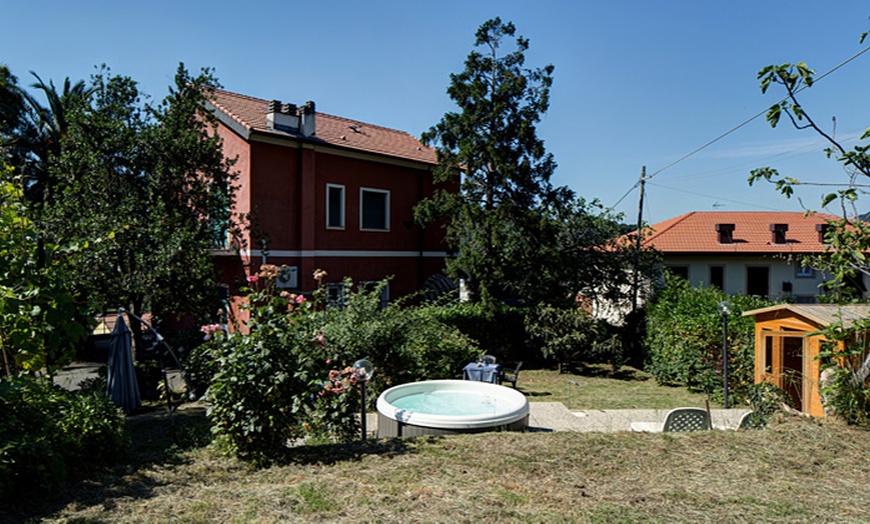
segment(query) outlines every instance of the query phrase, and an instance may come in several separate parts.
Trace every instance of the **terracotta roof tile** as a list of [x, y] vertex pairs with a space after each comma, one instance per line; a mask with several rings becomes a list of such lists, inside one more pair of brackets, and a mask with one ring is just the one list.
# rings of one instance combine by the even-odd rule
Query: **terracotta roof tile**
[[[437, 162], [435, 150], [424, 145], [409, 133], [323, 113], [316, 112], [316, 129], [314, 137], [308, 137], [309, 140], [318, 141], [338, 147], [379, 154], [432, 164]], [[299, 138], [296, 135], [267, 127], [266, 116], [269, 101], [223, 90], [215, 90], [212, 102], [214, 106], [248, 130], [279, 136]]]
[[[816, 225], [825, 223], [825, 219], [836, 219], [833, 215], [819, 214], [805, 215], [801, 212], [692, 212], [649, 226], [653, 233], [644, 240], [644, 244], [664, 253], [806, 253], [816, 253], [824, 251], [825, 247], [820, 241]], [[720, 244], [715, 224], [734, 224], [733, 243]], [[777, 244], [772, 241], [771, 224], [787, 224], [786, 244]]]

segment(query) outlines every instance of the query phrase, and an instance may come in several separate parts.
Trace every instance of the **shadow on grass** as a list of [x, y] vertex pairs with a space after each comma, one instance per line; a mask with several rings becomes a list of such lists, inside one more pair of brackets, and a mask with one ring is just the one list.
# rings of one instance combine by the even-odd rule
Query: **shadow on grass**
[[553, 396], [553, 393], [548, 391], [526, 391], [520, 388], [518, 388], [525, 396], [534, 397]]
[[622, 367], [616, 370], [611, 366], [581, 364], [572, 369], [573, 373], [581, 376], [607, 378], [624, 381], [648, 381], [651, 377], [631, 367]]
[[[65, 507], [74, 506], [112, 508], [119, 499], [146, 500], [153, 497], [156, 491], [168, 483], [147, 472], [154, 467], [184, 465], [194, 460], [186, 451], [206, 447], [211, 441], [211, 433], [204, 407], [196, 406], [177, 411], [170, 419], [166, 410], [157, 410], [129, 417], [126, 424], [132, 441], [129, 451], [115, 466], [95, 469], [86, 474], [72, 475], [66, 486], [53, 492], [28, 494], [0, 507], [0, 523], [39, 522], [62, 512]], [[292, 464], [333, 464], [345, 461], [356, 461], [367, 455], [394, 456], [416, 452], [417, 445], [438, 442], [441, 437], [433, 436], [406, 439], [370, 440], [341, 444], [330, 444], [289, 448], [272, 462], [273, 465]], [[77, 519], [73, 522], [101, 522], [99, 516], [92, 519]]]
[[193, 408], [175, 413], [171, 420], [165, 410], [132, 416], [127, 419], [127, 426], [131, 441], [131, 446], [125, 455], [113, 466], [95, 468], [86, 472], [69, 471], [70, 477], [65, 487], [49, 492], [28, 494], [0, 507], [0, 523], [13, 522], [39, 522], [70, 505], [113, 507], [115, 500], [122, 498], [148, 499], [163, 483], [142, 472], [157, 464], [184, 464], [183, 452], [198, 447], [207, 446], [210, 436], [204, 408]]
[[275, 461], [278, 465], [285, 464], [310, 465], [310, 464], [329, 465], [347, 461], [356, 461], [368, 455], [375, 455], [387, 457], [393, 457], [405, 454], [416, 453], [417, 446], [421, 444], [434, 444], [442, 439], [438, 436], [425, 436], [427, 437], [398, 438], [358, 441], [340, 444], [330, 444], [307, 446], [301, 446], [289, 449], [287, 453]]

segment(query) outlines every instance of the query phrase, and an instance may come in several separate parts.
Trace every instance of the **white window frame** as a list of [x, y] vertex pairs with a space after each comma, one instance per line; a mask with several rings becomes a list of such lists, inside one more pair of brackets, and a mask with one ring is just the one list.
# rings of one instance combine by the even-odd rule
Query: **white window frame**
[[[361, 187], [359, 195], [359, 223], [361, 231], [386, 232], [390, 232], [390, 191], [388, 190], [378, 189], [365, 187]], [[368, 228], [364, 227], [364, 195], [366, 192], [386, 194], [385, 201], [385, 228]]]
[[795, 278], [815, 278], [815, 270], [810, 266], [806, 266], [798, 263], [795, 273]]
[[[326, 185], [326, 194], [325, 198], [326, 202], [326, 228], [336, 230], [345, 230], [346, 216], [345, 212], [346, 206], [346, 189], [344, 185], [328, 183]], [[330, 191], [333, 189], [341, 189], [340, 220], [340, 225], [330, 225], [331, 206], [330, 205]]]
[[[389, 282], [381, 288], [380, 304], [380, 308], [383, 309], [389, 305], [390, 297], [390, 284]], [[380, 285], [382, 281], [374, 280], [369, 281], [365, 280], [361, 280], [358, 284], [358, 291], [373, 289], [379, 285]]]

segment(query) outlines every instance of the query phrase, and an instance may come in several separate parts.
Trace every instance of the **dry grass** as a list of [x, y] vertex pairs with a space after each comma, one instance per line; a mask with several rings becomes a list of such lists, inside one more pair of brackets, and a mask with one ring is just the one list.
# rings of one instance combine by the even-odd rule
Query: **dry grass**
[[[347, 445], [304, 447], [289, 450], [286, 462], [261, 469], [221, 455], [205, 444], [208, 429], [201, 409], [188, 409], [175, 416], [175, 440], [166, 417], [152, 415], [129, 420], [135, 446], [127, 464], [82, 480], [53, 495], [23, 500], [17, 507], [0, 508], [0, 522], [309, 522], [313, 521], [454, 522], [482, 521], [555, 522], [694, 522], [723, 521], [782, 522], [870, 522], [870, 461], [870, 431], [822, 424], [798, 418], [783, 419], [766, 431], [717, 431], [688, 434], [578, 433], [505, 433], [372, 441]], [[616, 381], [605, 377], [578, 377], [590, 402], [594, 378], [602, 381], [601, 403], [610, 393], [630, 403], [624, 388], [648, 380]], [[545, 391], [544, 382], [564, 385], [565, 376], [528, 373], [520, 384], [528, 392]], [[552, 390], [547, 400], [560, 400]]]
[[[870, 432], [789, 419], [766, 431], [734, 432], [719, 431], [677, 435], [616, 433], [489, 434], [376, 441], [360, 444], [299, 448], [290, 453], [285, 464], [259, 469], [215, 453], [210, 447], [164, 448], [169, 435], [165, 420], [133, 423], [141, 440], [132, 465], [91, 478], [57, 495], [17, 507], [8, 519], [66, 522], [220, 522], [349, 521], [422, 522], [475, 521], [689, 522], [720, 521], [784, 522], [867, 522], [870, 518], [867, 451], [870, 447]], [[188, 414], [176, 420], [181, 428], [191, 428], [201, 414]]]

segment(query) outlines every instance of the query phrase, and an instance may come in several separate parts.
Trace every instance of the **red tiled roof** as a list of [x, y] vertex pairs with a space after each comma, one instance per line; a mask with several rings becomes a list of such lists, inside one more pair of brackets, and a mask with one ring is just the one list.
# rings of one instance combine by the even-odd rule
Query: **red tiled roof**
[[[651, 233], [644, 241], [644, 245], [665, 253], [724, 253], [745, 254], [798, 253], [822, 253], [826, 247], [820, 241], [816, 225], [825, 223], [825, 219], [836, 219], [833, 215], [819, 214], [810, 214], [805, 216], [803, 212], [690, 212], [650, 226]], [[734, 224], [733, 243], [720, 244], [716, 224]], [[772, 241], [771, 224], [787, 224], [786, 244], [777, 244]]]
[[[437, 162], [435, 150], [424, 145], [409, 133], [323, 113], [316, 112], [316, 129], [314, 137], [309, 137], [308, 140], [329, 144], [338, 147], [379, 154], [432, 164]], [[296, 135], [267, 127], [266, 116], [269, 101], [222, 90], [215, 90], [212, 100], [214, 106], [229, 117], [248, 130], [277, 136], [292, 137]]]

